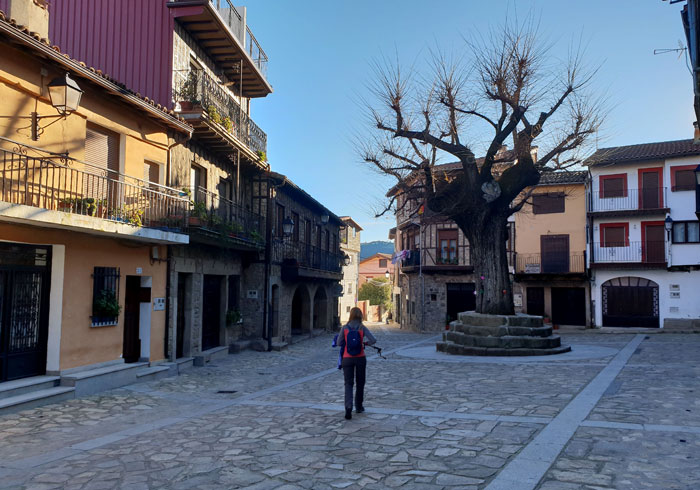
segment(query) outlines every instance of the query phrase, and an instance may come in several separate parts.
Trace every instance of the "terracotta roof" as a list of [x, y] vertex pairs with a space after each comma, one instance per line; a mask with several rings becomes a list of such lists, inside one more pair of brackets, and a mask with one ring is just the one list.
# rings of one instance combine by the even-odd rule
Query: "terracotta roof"
[[649, 143], [605, 148], [599, 149], [584, 162], [584, 165], [593, 166], [612, 165], [622, 163], [627, 163], [639, 161], [654, 160], [687, 156], [700, 155], [700, 144], [695, 144], [693, 139], [680, 140]]
[[62, 53], [59, 46], [51, 45], [49, 40], [30, 30], [25, 26], [19, 25], [15, 19], [8, 18], [5, 12], [0, 9], [0, 35], [5, 34], [17, 43], [36, 51], [62, 65], [64, 69], [72, 71], [72, 73], [99, 85], [128, 102], [150, 113], [154, 116], [166, 121], [171, 126], [191, 135], [193, 128], [173, 111], [169, 110], [152, 100], [132, 91], [124, 84], [112, 78], [100, 70], [87, 66], [84, 62], [71, 58], [67, 53]]
[[350, 223], [359, 231], [362, 231], [363, 229], [356, 221], [349, 216], [341, 216], [340, 218], [343, 222]]
[[546, 172], [541, 174], [539, 184], [537, 185], [575, 184], [582, 184], [586, 181], [588, 173], [587, 171], [558, 171], [554, 172]]

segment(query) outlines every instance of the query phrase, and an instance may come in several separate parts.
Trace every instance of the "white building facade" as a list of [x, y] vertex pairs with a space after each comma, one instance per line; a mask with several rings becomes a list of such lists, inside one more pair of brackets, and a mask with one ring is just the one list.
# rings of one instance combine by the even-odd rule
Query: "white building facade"
[[590, 178], [587, 188], [587, 258], [590, 271], [593, 318], [596, 326], [615, 327], [646, 327], [685, 326], [700, 323], [700, 303], [698, 293], [700, 286], [700, 223], [696, 215], [696, 197], [697, 189], [695, 172], [700, 162], [700, 145], [694, 145], [692, 139], [600, 149], [588, 159]]
[[343, 275], [342, 284], [342, 294], [338, 300], [339, 304], [338, 309], [341, 324], [345, 324], [349, 318], [349, 313], [351, 308], [357, 305], [359, 282], [359, 267], [361, 247], [361, 240], [360, 233], [362, 229], [351, 217], [347, 216], [340, 218], [344, 225], [340, 234], [340, 250], [342, 255], [347, 256], [342, 269]]

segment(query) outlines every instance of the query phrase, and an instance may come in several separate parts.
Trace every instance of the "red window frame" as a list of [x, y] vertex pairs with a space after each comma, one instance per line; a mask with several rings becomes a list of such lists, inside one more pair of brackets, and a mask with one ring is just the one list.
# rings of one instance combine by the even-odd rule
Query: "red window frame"
[[663, 167], [654, 167], [652, 168], [648, 168], [638, 169], [638, 190], [639, 208], [642, 209], [643, 190], [642, 179], [644, 173], [650, 173], [654, 172], [658, 174], [659, 178], [658, 179], [659, 184], [658, 189], [659, 207], [662, 208], [664, 207], [663, 191]]
[[[438, 263], [445, 263], [446, 261], [450, 262], [455, 259], [459, 260], [459, 236], [458, 229], [454, 228], [448, 228], [446, 229], [441, 229], [437, 230], [436, 259]], [[446, 240], [450, 242], [454, 241], [454, 259], [452, 259], [451, 247], [447, 250], [448, 258], [443, 258], [442, 254], [441, 241]]]
[[697, 165], [684, 165], [680, 166], [674, 166], [670, 167], [671, 188], [672, 192], [675, 192], [691, 190], [695, 190], [695, 186], [691, 189], [675, 189], [676, 185], [676, 172], [681, 171], [686, 171], [688, 170], [695, 171]]
[[624, 246], [627, 247], [629, 246], [629, 222], [619, 222], [615, 223], [601, 223], [599, 227], [600, 239], [600, 247], [609, 247], [605, 243], [605, 239], [604, 230], [607, 228], [615, 228], [624, 227]]
[[[623, 198], [628, 196], [628, 175], [625, 173], [616, 174], [602, 175], [599, 176], [599, 194], [600, 198]], [[623, 196], [605, 196], [604, 185], [604, 181], [607, 180], [617, 179], [622, 177], [623, 181]]]

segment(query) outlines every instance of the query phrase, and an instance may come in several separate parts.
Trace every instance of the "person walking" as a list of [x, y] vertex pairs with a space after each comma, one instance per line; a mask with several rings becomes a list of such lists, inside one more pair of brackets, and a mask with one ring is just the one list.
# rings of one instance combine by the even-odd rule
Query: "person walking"
[[343, 369], [345, 393], [345, 419], [352, 419], [353, 397], [353, 386], [355, 379], [357, 384], [355, 395], [355, 403], [356, 413], [364, 412], [363, 402], [364, 396], [364, 388], [366, 376], [366, 358], [364, 350], [364, 345], [372, 345], [376, 343], [376, 339], [369, 330], [362, 324], [363, 314], [361, 308], [353, 307], [350, 312], [348, 322], [342, 329], [339, 336], [339, 345], [342, 355], [341, 365]]

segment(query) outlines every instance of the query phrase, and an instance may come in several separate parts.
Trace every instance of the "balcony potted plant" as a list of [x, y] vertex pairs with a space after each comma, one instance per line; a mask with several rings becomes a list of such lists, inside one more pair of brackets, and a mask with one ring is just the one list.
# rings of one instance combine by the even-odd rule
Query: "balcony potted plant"
[[114, 291], [110, 290], [102, 290], [93, 301], [93, 308], [92, 323], [97, 324], [116, 323], [116, 322], [121, 310], [118, 300]]
[[192, 226], [202, 226], [209, 218], [206, 203], [202, 202], [194, 202], [192, 208], [189, 218], [189, 224]]
[[267, 161], [266, 154], [264, 151], [260, 150], [259, 149], [256, 153], [256, 154], [261, 162], [265, 162]]
[[189, 72], [186, 79], [183, 84], [180, 91], [178, 104], [183, 112], [189, 112], [193, 110], [195, 106], [199, 106], [200, 102], [197, 98], [197, 72]]
[[249, 232], [250, 239], [255, 242], [257, 243], [261, 243], [264, 241], [263, 237], [260, 233], [255, 230], [253, 230]]
[[217, 109], [214, 105], [209, 105], [207, 108], [207, 112], [211, 121], [215, 123], [220, 124], [222, 123], [222, 119]]
[[232, 133], [233, 129], [233, 123], [230, 118], [230, 117], [227, 116], [222, 119], [222, 124], [227, 131], [231, 133]]
[[131, 209], [126, 211], [123, 216], [126, 223], [139, 227], [143, 226], [144, 211], [140, 209]]

